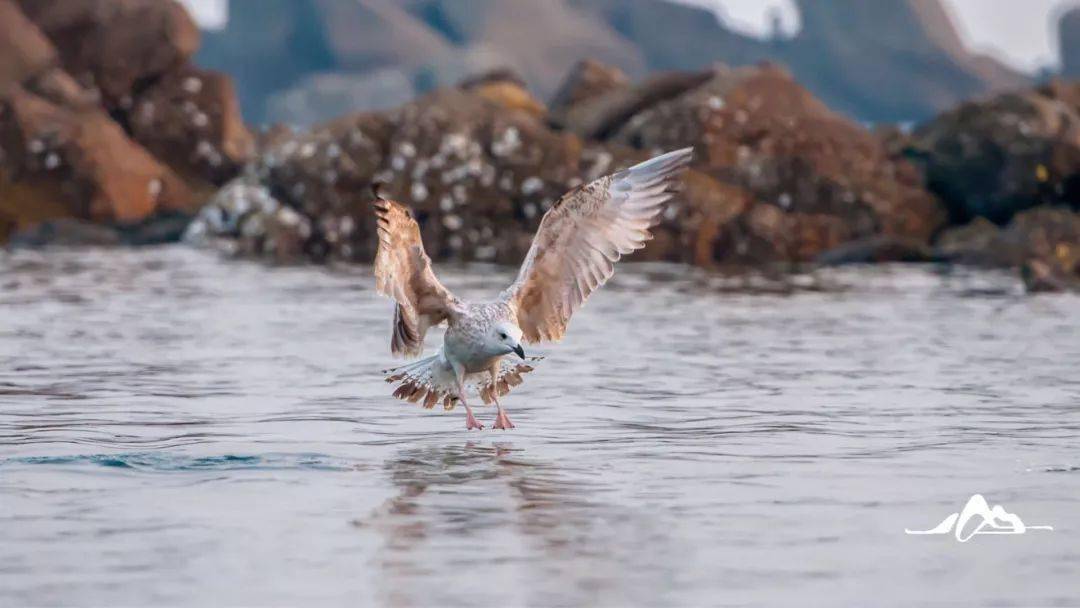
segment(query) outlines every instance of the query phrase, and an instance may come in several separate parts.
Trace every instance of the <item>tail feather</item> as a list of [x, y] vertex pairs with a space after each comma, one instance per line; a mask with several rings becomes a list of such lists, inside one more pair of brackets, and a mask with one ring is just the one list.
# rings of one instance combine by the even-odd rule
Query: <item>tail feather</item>
[[[456, 382], [452, 369], [440, 353], [400, 367], [384, 370], [386, 383], [399, 383], [393, 393], [394, 397], [408, 402], [421, 404], [425, 409], [431, 409], [441, 400], [445, 410], [452, 410], [458, 401]], [[544, 357], [531, 357], [525, 361], [502, 360], [494, 383], [488, 371], [468, 375], [465, 380], [467, 387], [476, 390], [484, 404], [493, 404], [495, 396], [507, 395], [512, 388], [523, 383], [522, 375], [532, 371], [535, 363]]]
[[393, 393], [393, 397], [413, 403], [421, 403], [427, 409], [432, 409], [441, 398], [444, 402], [444, 408], [451, 409], [456, 401], [456, 388], [450, 367], [440, 353], [397, 368], [385, 370], [387, 383], [400, 383]]
[[500, 397], [508, 394], [513, 387], [520, 385], [523, 381], [522, 375], [535, 370], [533, 364], [543, 359], [543, 357], [530, 357], [524, 361], [515, 361], [504, 358], [500, 363], [500, 369], [493, 383], [489, 373], [485, 372], [473, 375], [475, 379], [473, 385], [479, 393], [484, 404], [490, 404], [494, 402], [496, 396]]

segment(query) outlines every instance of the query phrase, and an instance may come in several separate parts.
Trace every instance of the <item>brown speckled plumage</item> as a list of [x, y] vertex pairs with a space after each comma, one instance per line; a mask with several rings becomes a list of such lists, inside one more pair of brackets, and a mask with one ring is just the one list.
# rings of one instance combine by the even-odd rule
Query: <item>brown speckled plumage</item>
[[[400, 382], [393, 396], [431, 408], [440, 400], [448, 410], [459, 400], [465, 402], [464, 387], [471, 384], [488, 404], [522, 382], [521, 375], [534, 369], [529, 361], [510, 361], [502, 358], [512, 352], [521, 352], [520, 342], [534, 343], [561, 340], [573, 313], [614, 274], [614, 264], [624, 255], [645, 246], [663, 206], [675, 190], [678, 175], [692, 157], [691, 148], [671, 152], [576, 188], [559, 199], [543, 218], [515, 282], [494, 301], [474, 304], [460, 301], [439, 282], [424, 251], [418, 225], [407, 207], [376, 193], [375, 210], [378, 221], [378, 250], [374, 266], [378, 291], [395, 299], [396, 303], [391, 349], [394, 355], [417, 356], [422, 352], [424, 335], [430, 326], [448, 322], [443, 346], [437, 354], [388, 372], [387, 382]], [[469, 411], [469, 428], [481, 427], [473, 419]]]

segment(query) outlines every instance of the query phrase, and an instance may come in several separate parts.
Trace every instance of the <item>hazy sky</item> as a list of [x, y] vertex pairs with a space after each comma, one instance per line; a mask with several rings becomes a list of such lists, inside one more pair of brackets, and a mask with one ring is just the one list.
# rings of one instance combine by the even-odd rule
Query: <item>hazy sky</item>
[[[969, 47], [992, 55], [1021, 70], [1034, 71], [1042, 66], [1057, 66], [1056, 16], [1067, 7], [1080, 6], [1080, 0], [943, 0]], [[779, 11], [784, 30], [795, 31], [798, 27], [798, 17], [793, 0], [677, 0], [688, 3], [716, 7], [724, 20], [733, 28], [760, 36], [767, 31], [770, 13], [775, 9]], [[190, 7], [204, 27], [220, 26], [225, 20], [225, 0], [180, 0]]]

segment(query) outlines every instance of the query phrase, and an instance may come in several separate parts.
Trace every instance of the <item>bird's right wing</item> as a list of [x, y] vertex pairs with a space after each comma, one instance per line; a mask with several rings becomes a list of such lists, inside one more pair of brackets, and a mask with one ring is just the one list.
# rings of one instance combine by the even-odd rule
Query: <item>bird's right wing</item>
[[568, 193], [558, 200], [544, 216], [516, 280], [501, 296], [516, 310], [518, 324], [527, 342], [556, 341], [562, 338], [571, 316], [592, 293], [614, 274], [614, 265], [623, 255], [643, 247], [651, 237], [650, 229], [656, 222], [663, 205], [673, 193], [678, 175], [692, 157], [693, 148], [685, 148], [662, 155], [611, 175], [600, 178]]
[[430, 259], [424, 250], [419, 227], [408, 208], [400, 203], [383, 198], [376, 189], [376, 200], [374, 204], [377, 220], [378, 248], [374, 264], [377, 291], [397, 301], [395, 313], [391, 351], [396, 356], [416, 357], [422, 352], [424, 336], [428, 328], [439, 324], [459, 308], [460, 302], [439, 281], [432, 270]]

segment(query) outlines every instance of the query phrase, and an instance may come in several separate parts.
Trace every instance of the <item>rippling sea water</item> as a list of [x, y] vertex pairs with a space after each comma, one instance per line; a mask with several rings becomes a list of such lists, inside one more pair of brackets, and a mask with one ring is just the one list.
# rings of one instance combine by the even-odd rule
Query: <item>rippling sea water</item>
[[[535, 350], [548, 357], [505, 402], [518, 430], [466, 432], [462, 412], [427, 411], [392, 399], [378, 371], [387, 366], [391, 304], [374, 293], [368, 268], [267, 267], [176, 247], [141, 250], [17, 252], [0, 256], [0, 605], [471, 605], [1077, 605], [1080, 597], [1080, 296], [1025, 296], [1010, 275], [913, 266], [828, 271], [795, 293], [740, 292], [681, 266], [626, 266], [575, 318], [565, 343]], [[975, 538], [963, 545], [950, 536], [907, 536], [904, 528], [931, 528], [975, 493], [1051, 531]], [[447, 286], [467, 298], [494, 294], [510, 279], [511, 268], [440, 268]]]

